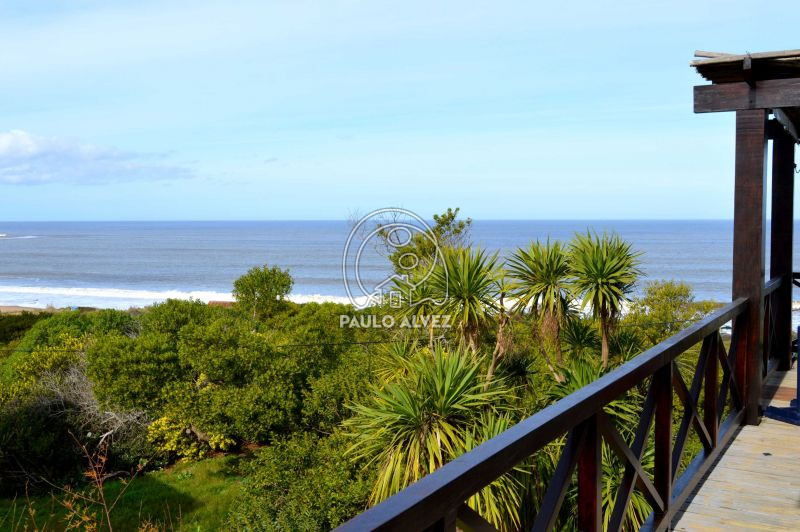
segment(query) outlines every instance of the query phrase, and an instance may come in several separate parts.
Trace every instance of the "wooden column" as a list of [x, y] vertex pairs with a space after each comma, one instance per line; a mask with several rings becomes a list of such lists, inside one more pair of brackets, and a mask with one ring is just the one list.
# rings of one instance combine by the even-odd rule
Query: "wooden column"
[[736, 111], [735, 201], [734, 210], [733, 276], [733, 299], [748, 297], [748, 307], [736, 348], [736, 376], [743, 393], [745, 413], [744, 424], [758, 424], [760, 420], [760, 400], [762, 384], [762, 343], [764, 306], [763, 297], [763, 286], [765, 278], [766, 178], [767, 137], [766, 132], [768, 111], [764, 109]]
[[669, 521], [672, 511], [671, 505], [672, 499], [672, 452], [673, 448], [672, 433], [673, 368], [674, 362], [670, 362], [654, 374], [652, 383], [655, 400], [654, 445], [654, 485], [665, 506], [663, 512], [655, 511], [655, 523], [659, 525], [665, 521]]
[[788, 133], [782, 131], [773, 138], [771, 233], [771, 243], [770, 266], [771, 277], [783, 277], [782, 284], [773, 295], [772, 304], [772, 314], [775, 330], [773, 353], [777, 354], [779, 361], [778, 370], [783, 371], [789, 370], [791, 365], [791, 332], [793, 232], [794, 159], [795, 153], [795, 142]]
[[603, 530], [602, 497], [601, 487], [602, 477], [602, 442], [599, 430], [597, 415], [594, 415], [583, 423], [583, 429], [586, 435], [578, 456], [578, 530], [597, 532]]

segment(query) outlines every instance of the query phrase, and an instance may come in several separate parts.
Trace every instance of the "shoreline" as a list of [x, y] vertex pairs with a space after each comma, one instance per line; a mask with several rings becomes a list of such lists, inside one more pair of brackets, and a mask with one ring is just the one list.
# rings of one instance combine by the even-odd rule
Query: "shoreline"
[[[232, 293], [206, 289], [194, 290], [169, 289], [163, 290], [151, 289], [83, 287], [57, 287], [4, 285], [0, 284], [0, 314], [17, 314], [23, 312], [57, 311], [71, 309], [112, 309], [119, 310], [140, 309], [171, 299], [200, 301], [206, 304], [229, 305], [235, 301]], [[332, 303], [349, 305], [353, 302], [347, 296], [316, 293], [290, 293], [286, 299], [296, 304], [317, 303]], [[694, 297], [696, 302], [707, 301], [724, 305], [727, 300]], [[800, 312], [800, 300], [792, 300], [792, 314]], [[366, 296], [356, 298], [358, 302], [366, 301]], [[510, 306], [512, 300], [506, 300], [506, 306]], [[794, 320], [800, 323], [800, 319]]]
[[27, 306], [9, 305], [0, 305], [0, 315], [12, 315], [21, 314], [26, 312], [33, 313], [37, 313], [62, 310], [48, 307], [40, 308]]
[[[232, 294], [170, 291], [165, 297], [135, 297], [131, 298], [121, 297], [112, 297], [84, 296], [70, 297], [66, 294], [39, 302], [0, 301], [0, 314], [19, 314], [23, 312], [33, 312], [58, 311], [74, 309], [112, 309], [124, 311], [137, 308], [145, 308], [169, 299], [188, 300], [197, 300], [207, 304], [225, 305], [231, 304], [235, 301]], [[350, 304], [350, 300], [344, 296], [316, 294], [291, 294], [286, 298], [292, 302], [299, 304], [314, 303], [329, 303]]]

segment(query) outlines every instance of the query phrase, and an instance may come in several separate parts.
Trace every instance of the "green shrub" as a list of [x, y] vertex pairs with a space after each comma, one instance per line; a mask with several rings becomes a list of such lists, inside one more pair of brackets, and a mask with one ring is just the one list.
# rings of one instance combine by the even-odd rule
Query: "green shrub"
[[246, 478], [241, 499], [231, 512], [228, 523], [231, 529], [260, 531], [275, 530], [330, 530], [364, 510], [373, 480], [363, 472], [362, 464], [354, 463], [345, 456], [346, 442], [336, 434], [328, 438], [322, 438], [306, 433], [298, 433], [259, 451], [256, 457], [248, 463], [245, 469]]
[[358, 347], [343, 355], [340, 365], [330, 372], [312, 379], [303, 394], [303, 423], [306, 429], [313, 429], [328, 433], [332, 432], [341, 422], [353, 413], [346, 405], [363, 397], [369, 387], [373, 366], [372, 362], [373, 355]]
[[4, 369], [4, 377], [0, 382], [0, 405], [16, 401], [25, 401], [38, 396], [40, 380], [46, 375], [56, 376], [79, 361], [87, 342], [82, 338], [74, 338], [63, 333], [52, 346], [43, 346], [34, 348], [30, 353], [18, 353], [15, 357], [7, 359]]
[[24, 336], [19, 345], [19, 351], [29, 351], [36, 347], [49, 346], [56, 346], [64, 336], [77, 337], [82, 337], [88, 334], [99, 335], [114, 332], [122, 334], [132, 334], [138, 329], [138, 323], [136, 319], [125, 312], [113, 310], [87, 311], [66, 311], [53, 314], [48, 318], [36, 322]]
[[145, 310], [140, 317], [142, 333], [163, 333], [176, 342], [183, 327], [190, 324], [198, 325], [207, 323], [223, 309], [211, 307], [198, 300], [183, 300], [169, 299], [164, 302], [153, 305]]
[[184, 374], [179, 364], [178, 356], [173, 347], [174, 342], [168, 335], [159, 333], [149, 333], [136, 338], [131, 338], [117, 334], [112, 334], [101, 337], [87, 350], [87, 373], [95, 386], [95, 392], [101, 403], [127, 409], [143, 409], [152, 414], [160, 412], [164, 405], [161, 396], [162, 389], [168, 384], [179, 380]]
[[687, 327], [714, 309], [715, 304], [707, 302], [695, 302], [692, 287], [685, 282], [673, 281], [655, 281], [647, 283], [644, 287], [644, 293], [639, 297], [633, 299], [629, 313], [624, 320], [625, 324], [633, 327], [649, 344], [654, 345], [660, 342]]
[[20, 314], [4, 314], [0, 315], [0, 345], [8, 343], [19, 339], [38, 321], [48, 318], [51, 314], [42, 312], [40, 313], [24, 312]]
[[203, 434], [202, 439], [182, 422], [169, 417], [162, 417], [152, 422], [147, 428], [148, 440], [156, 449], [170, 457], [185, 460], [196, 460], [204, 457], [211, 451], [225, 451], [232, 447], [235, 442], [231, 439], [221, 435], [214, 434], [208, 435]]
[[283, 270], [275, 266], [271, 268], [265, 265], [261, 267], [253, 267], [244, 275], [234, 281], [233, 288], [233, 295], [244, 312], [256, 319], [263, 319], [270, 316], [283, 307], [284, 299], [290, 292], [293, 285], [293, 280], [288, 270]]
[[34, 400], [27, 399], [0, 406], [0, 496], [10, 497], [24, 494], [26, 490], [35, 493], [50, 488], [42, 479], [58, 484], [80, 478], [82, 463], [82, 458], [70, 432], [72, 428], [64, 417], [53, 416], [49, 406]]

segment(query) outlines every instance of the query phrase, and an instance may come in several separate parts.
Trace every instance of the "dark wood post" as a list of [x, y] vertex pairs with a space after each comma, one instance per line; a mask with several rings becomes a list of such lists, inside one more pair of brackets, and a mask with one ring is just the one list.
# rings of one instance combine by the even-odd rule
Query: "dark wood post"
[[602, 465], [602, 441], [598, 425], [598, 415], [594, 415], [583, 423], [585, 434], [584, 442], [579, 451], [578, 462], [578, 529], [582, 531], [602, 531], [602, 501], [601, 497]]
[[718, 440], [719, 414], [717, 408], [718, 393], [719, 353], [721, 339], [717, 333], [712, 339], [707, 357], [705, 370], [704, 383], [705, 384], [703, 409], [704, 413], [704, 423], [709, 434], [711, 444], [712, 448], [716, 448]]
[[765, 218], [767, 137], [766, 133], [768, 112], [764, 109], [736, 111], [735, 201], [734, 211], [733, 278], [733, 299], [748, 297], [748, 306], [737, 348], [737, 379], [743, 391], [746, 424], [758, 424], [760, 420], [760, 404], [762, 373], [763, 293], [765, 274]]
[[780, 130], [773, 140], [771, 234], [770, 276], [783, 278], [782, 284], [773, 295], [771, 313], [775, 328], [772, 352], [778, 355], [778, 370], [783, 371], [789, 370], [791, 365], [791, 332], [793, 229], [794, 163], [795, 149], [795, 142], [789, 134]]
[[672, 452], [673, 448], [672, 433], [672, 407], [673, 393], [672, 389], [673, 373], [673, 361], [669, 363], [654, 373], [652, 383], [655, 401], [654, 444], [655, 448], [654, 467], [654, 485], [664, 504], [664, 513], [656, 511], [656, 524], [671, 515], [672, 484]]

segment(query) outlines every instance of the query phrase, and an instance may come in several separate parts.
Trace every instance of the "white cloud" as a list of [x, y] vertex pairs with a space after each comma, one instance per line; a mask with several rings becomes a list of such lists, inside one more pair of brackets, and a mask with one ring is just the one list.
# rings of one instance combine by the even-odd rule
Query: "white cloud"
[[41, 184], [52, 183], [97, 184], [116, 182], [180, 179], [192, 176], [188, 169], [161, 163], [158, 155], [129, 153], [88, 144], [51, 137], [36, 136], [21, 129], [0, 133], [0, 184]]

